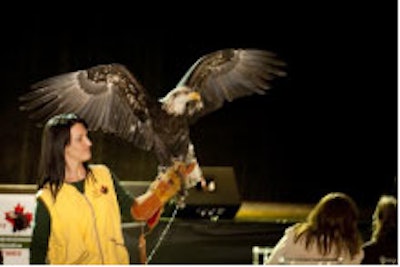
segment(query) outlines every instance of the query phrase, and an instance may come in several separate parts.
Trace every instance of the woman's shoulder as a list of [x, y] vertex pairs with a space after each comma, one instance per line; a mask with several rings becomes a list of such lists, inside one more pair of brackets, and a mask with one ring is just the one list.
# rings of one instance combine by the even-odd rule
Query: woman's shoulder
[[110, 169], [107, 165], [103, 164], [92, 164], [88, 165], [89, 169], [94, 173], [96, 174], [97, 173], [104, 173], [111, 174], [111, 170]]
[[109, 169], [107, 165], [99, 163], [95, 163], [97, 164], [90, 164], [88, 165], [90, 169]]
[[288, 235], [294, 235], [294, 232], [295, 234], [297, 228], [302, 224], [300, 223], [295, 223], [295, 224], [288, 226], [285, 230], [285, 234]]
[[111, 177], [112, 179], [112, 173], [110, 169], [107, 165], [103, 164], [91, 164], [88, 166], [90, 170], [96, 179], [104, 177]]

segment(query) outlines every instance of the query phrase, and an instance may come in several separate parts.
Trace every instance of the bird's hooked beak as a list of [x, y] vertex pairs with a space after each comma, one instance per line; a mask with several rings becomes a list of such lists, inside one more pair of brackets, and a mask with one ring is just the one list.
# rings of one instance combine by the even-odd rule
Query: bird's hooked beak
[[188, 97], [190, 101], [201, 101], [201, 97], [199, 93], [195, 91], [192, 91], [192, 92], [188, 94]]
[[185, 114], [191, 116], [196, 112], [203, 108], [202, 98], [200, 94], [187, 87], [181, 86], [183, 87], [178, 87], [173, 90], [167, 94], [164, 98], [160, 99], [160, 101], [163, 105], [163, 109], [168, 113], [172, 115], [178, 116], [185, 115]]

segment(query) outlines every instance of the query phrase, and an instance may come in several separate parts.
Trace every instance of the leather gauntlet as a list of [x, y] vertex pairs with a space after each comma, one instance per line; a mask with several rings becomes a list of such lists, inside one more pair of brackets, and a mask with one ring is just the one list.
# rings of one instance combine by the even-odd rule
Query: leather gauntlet
[[174, 197], [181, 188], [183, 178], [188, 174], [186, 173], [194, 168], [181, 162], [176, 162], [164, 172], [160, 174], [151, 184], [146, 193], [136, 198], [131, 208], [131, 213], [134, 218], [139, 221], [146, 221], [149, 227], [152, 228], [158, 221], [161, 215], [164, 205], [173, 197]]

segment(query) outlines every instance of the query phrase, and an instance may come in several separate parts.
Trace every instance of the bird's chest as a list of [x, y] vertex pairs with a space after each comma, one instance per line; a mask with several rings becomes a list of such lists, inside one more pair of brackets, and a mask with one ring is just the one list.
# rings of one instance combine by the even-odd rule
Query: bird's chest
[[156, 126], [156, 131], [159, 137], [168, 148], [173, 150], [178, 149], [182, 146], [186, 147], [189, 141], [189, 127], [186, 121], [180, 118], [168, 117], [159, 120]]
[[178, 138], [178, 137], [183, 135], [187, 135], [189, 131], [189, 127], [186, 120], [182, 118], [176, 117], [170, 116], [172, 117], [163, 117], [160, 119], [156, 121], [158, 122], [154, 125], [156, 131], [158, 135], [169, 139], [170, 138]]

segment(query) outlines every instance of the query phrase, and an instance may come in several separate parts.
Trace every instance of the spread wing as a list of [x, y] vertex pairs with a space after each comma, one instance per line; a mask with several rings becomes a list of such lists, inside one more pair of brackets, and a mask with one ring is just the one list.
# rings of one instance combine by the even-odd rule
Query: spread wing
[[150, 102], [147, 93], [137, 80], [123, 65], [118, 64], [97, 65], [91, 68], [63, 74], [43, 80], [33, 85], [30, 91], [19, 98], [22, 103], [20, 109], [29, 112], [32, 119], [43, 125], [51, 117], [56, 114], [72, 112], [77, 114], [86, 120], [91, 130], [100, 130], [106, 133], [114, 134], [133, 143], [141, 149], [150, 150], [153, 143], [153, 136], [152, 121], [149, 114]]
[[287, 75], [283, 69], [285, 63], [277, 58], [274, 54], [268, 51], [256, 49], [222, 49], [204, 56], [197, 60], [186, 73], [176, 87], [182, 86], [186, 86], [200, 93], [203, 103], [203, 108], [195, 117], [200, 117], [222, 107], [225, 101], [232, 101], [238, 98], [254, 94], [263, 94], [271, 87], [271, 82], [274, 78]]

